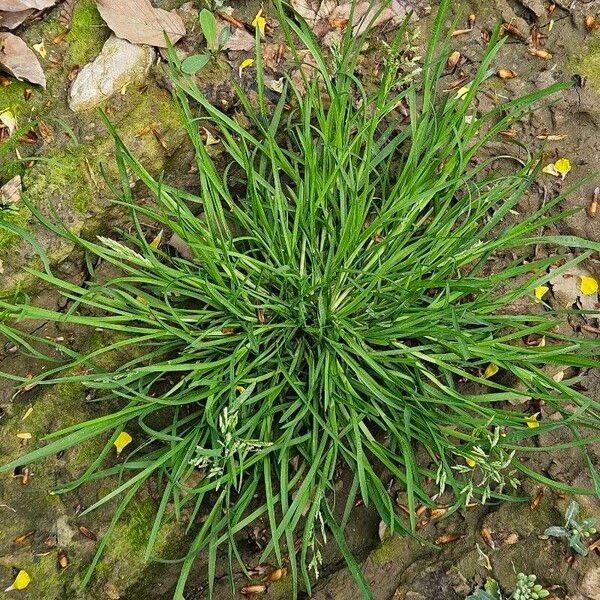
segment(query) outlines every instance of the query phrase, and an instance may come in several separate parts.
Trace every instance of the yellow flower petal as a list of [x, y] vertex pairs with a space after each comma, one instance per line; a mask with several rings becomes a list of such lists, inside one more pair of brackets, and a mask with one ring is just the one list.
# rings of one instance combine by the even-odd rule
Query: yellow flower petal
[[259, 29], [261, 36], [264, 36], [265, 32], [266, 23], [266, 19], [262, 15], [263, 11], [262, 7], [257, 14], [252, 22], [252, 26]]
[[464, 86], [460, 88], [459, 88], [456, 94], [455, 98], [460, 100], [461, 99], [465, 98], [468, 93], [470, 89], [469, 86]]
[[558, 177], [560, 176], [560, 174], [557, 170], [554, 164], [550, 164], [546, 165], [542, 170], [543, 173]]
[[114, 441], [114, 446], [116, 447], [117, 455], [120, 455], [124, 448], [132, 442], [132, 436], [123, 430]]
[[473, 459], [469, 458], [466, 458], [465, 460], [468, 466], [472, 468], [474, 468], [475, 467], [477, 463]]
[[47, 56], [47, 52], [43, 39], [40, 43], [32, 45], [33, 49], [42, 57], [44, 58]]
[[580, 275], [580, 290], [582, 294], [587, 295], [592, 295], [597, 293], [599, 286], [598, 282], [595, 278], [590, 276]]
[[24, 570], [20, 570], [17, 575], [13, 583], [9, 588], [5, 589], [5, 592], [16, 590], [22, 590], [26, 588], [30, 583], [31, 579], [28, 573]]
[[242, 76], [242, 72], [245, 68], [249, 67], [254, 64], [255, 60], [251, 58], [247, 58], [249, 59], [246, 59], [240, 64], [238, 72], [240, 77]]
[[538, 420], [538, 417], [540, 413], [539, 412], [525, 418], [525, 422], [529, 428], [536, 428], [540, 426], [540, 424]]
[[570, 161], [566, 158], [561, 158], [554, 163], [554, 166], [557, 172], [561, 175], [563, 179], [571, 170], [571, 165]]
[[545, 294], [549, 291], [549, 286], [545, 286], [541, 285], [543, 286], [538, 286], [534, 289], [535, 299], [536, 297], [536, 302], [540, 303], [542, 299]]
[[158, 248], [162, 240], [163, 234], [163, 230], [160, 230], [160, 231], [149, 244], [151, 248], [155, 249], [159, 249]]
[[487, 367], [485, 371], [483, 376], [485, 379], [493, 377], [494, 375], [498, 373], [499, 369], [499, 368], [496, 364], [492, 363], [490, 363]]
[[240, 385], [239, 385], [235, 388], [238, 393], [240, 393], [240, 394], [245, 392], [246, 388]]

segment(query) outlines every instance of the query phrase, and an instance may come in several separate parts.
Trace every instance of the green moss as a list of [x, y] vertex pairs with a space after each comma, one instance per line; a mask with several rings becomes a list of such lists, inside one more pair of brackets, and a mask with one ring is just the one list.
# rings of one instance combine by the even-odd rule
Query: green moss
[[587, 51], [580, 55], [572, 59], [570, 65], [571, 69], [577, 73], [586, 77], [591, 88], [600, 94], [600, 32], [595, 32], [589, 39]]
[[76, 3], [69, 32], [65, 40], [68, 45], [64, 61], [69, 69], [75, 65], [83, 66], [99, 53], [108, 35], [108, 30], [97, 9], [95, 0], [81, 0]]
[[[20, 206], [17, 210], [0, 210], [0, 219], [5, 223], [12, 224], [22, 228], [26, 228], [27, 222], [31, 212], [24, 206]], [[10, 231], [2, 227], [0, 230], [0, 249], [7, 248], [14, 242], [20, 239], [19, 235]]]

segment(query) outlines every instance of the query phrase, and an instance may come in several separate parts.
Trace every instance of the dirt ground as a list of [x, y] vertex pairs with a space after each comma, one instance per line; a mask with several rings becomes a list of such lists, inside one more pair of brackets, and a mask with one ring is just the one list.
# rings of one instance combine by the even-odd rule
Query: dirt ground
[[[512, 78], [491, 77], [473, 110], [487, 111], [501, 101], [561, 81], [572, 81], [572, 87], [553, 99], [553, 104], [531, 115], [513, 128], [498, 148], [509, 143], [517, 156], [544, 148], [546, 163], [567, 156], [573, 169], [565, 180], [544, 173], [521, 207], [524, 212], [576, 181], [585, 181], [560, 207], [584, 209], [558, 225], [558, 232], [600, 241], [600, 216], [592, 217], [589, 208], [595, 186], [600, 186], [600, 32], [584, 24], [590, 14], [600, 20], [600, 1], [477, 0], [452, 3], [460, 27], [466, 27], [468, 14], [476, 15], [472, 29], [451, 39], [462, 58], [444, 80], [447, 89], [456, 89], [475, 69], [482, 54], [487, 33], [504, 22], [512, 27], [493, 67], [515, 72]], [[600, 555], [593, 551], [587, 558], [572, 555], [564, 543], [541, 535], [547, 526], [560, 524], [570, 497], [523, 481], [523, 503], [493, 503], [460, 511], [445, 519], [426, 511], [421, 515], [420, 539], [394, 537], [380, 541], [379, 520], [370, 508], [359, 506], [348, 527], [349, 544], [359, 559], [377, 600], [462, 600], [488, 577], [495, 577], [506, 592], [514, 590], [515, 572], [534, 573], [555, 599], [600, 600]], [[76, 591], [86, 568], [110, 521], [115, 505], [110, 503], [90, 515], [79, 514], [107, 491], [106, 483], [92, 484], [57, 497], [48, 492], [80, 475], [99, 447], [92, 442], [31, 466], [26, 483], [22, 472], [0, 476], [0, 590], [9, 586], [17, 569], [27, 569], [33, 580], [26, 590], [11, 593], [32, 600], [90, 599], [171, 599], [178, 572], [177, 564], [143, 561], [142, 555], [158, 492], [155, 485], [149, 486], [118, 525], [85, 593]], [[90, 0], [78, 0], [67, 24], [60, 20], [60, 5], [21, 30], [24, 40], [35, 43], [44, 38], [51, 54], [44, 61], [49, 89], [24, 102], [28, 85], [13, 81], [0, 88], [0, 111], [8, 106], [23, 119], [41, 116], [53, 133], [18, 143], [0, 158], [0, 186], [18, 173], [29, 196], [44, 210], [55, 210], [78, 232], [89, 234], [107, 230], [123, 217], [110, 205], [110, 190], [104, 182], [99, 164], [111, 169], [111, 143], [95, 111], [75, 114], [67, 107], [72, 70], [93, 60], [110, 34]], [[132, 84], [103, 103], [125, 140], [155, 173], [165, 170], [168, 179], [194, 190], [189, 153], [159, 66], [154, 65], [143, 81]], [[16, 394], [10, 380], [0, 381], [0, 454], [3, 462], [23, 453], [25, 441], [15, 435], [23, 430], [33, 434], [29, 446], [45, 434], [98, 413], [96, 406], [78, 386], [39, 387]], [[31, 247], [5, 234], [0, 234], [2, 292], [9, 294], [20, 284], [42, 304], [53, 305], [62, 302], [49, 292], [34, 286], [21, 269], [36, 262]], [[323, 570], [312, 597], [316, 600], [348, 600], [362, 597], [332, 544], [325, 547]], [[563, 450], [524, 461], [550, 477], [576, 486], [591, 487], [582, 456]], [[18, 220], [41, 240], [60, 273], [76, 278], [82, 276], [80, 257], [43, 231], [19, 207]], [[211, 100], [226, 108], [234, 102], [229, 79], [247, 52], [229, 52], [232, 72], [206, 71], [199, 80]], [[26, 375], [42, 368], [6, 340], [0, 353], [0, 370]], [[184, 555], [187, 541], [181, 527], [173, 520], [157, 541], [162, 558], [172, 560]], [[85, 340], [79, 332], [40, 323], [30, 325], [49, 336], [69, 338], [74, 347], [92, 347], [104, 343], [102, 331]], [[415, 0], [403, 3], [415, 9], [415, 27], [420, 27], [420, 44], [424, 43], [437, 6]], [[186, 590], [186, 600], [206, 599], [204, 561], [198, 560]], [[251, 567], [262, 538], [261, 524], [248, 530], [245, 557]], [[230, 2], [237, 18], [248, 24], [259, 8], [259, 1]], [[600, 400], [600, 371], [587, 371], [581, 385], [595, 398]], [[270, 585], [266, 598], [291, 599], [288, 577]], [[585, 513], [600, 517], [598, 497], [578, 497]], [[218, 581], [216, 599], [232, 598], [226, 578]], [[532, 30], [547, 55], [533, 54], [528, 47]], [[187, 24], [195, 21], [198, 7], [188, 6], [180, 11]], [[201, 43], [197, 30], [184, 43], [189, 50]], [[599, 256], [584, 266], [600, 278]], [[56, 564], [61, 550], [69, 558], [66, 570]], [[153, 2], [168, 9], [182, 6], [182, 1]], [[599, 445], [590, 449], [591, 460], [600, 462]], [[342, 474], [336, 484], [339, 495], [348, 484]], [[377, 56], [367, 49], [367, 61], [377, 62]], [[399, 506], [404, 502], [401, 490], [395, 492]], [[237, 575], [238, 590], [248, 581]], [[68, 32], [59, 43], [52, 43], [64, 30]], [[589, 327], [598, 327], [597, 320], [589, 319]], [[276, 14], [265, 5], [268, 18]]]

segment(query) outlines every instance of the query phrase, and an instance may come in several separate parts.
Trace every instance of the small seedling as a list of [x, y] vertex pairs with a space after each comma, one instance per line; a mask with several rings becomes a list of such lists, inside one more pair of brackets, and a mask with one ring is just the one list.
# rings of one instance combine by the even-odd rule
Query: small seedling
[[206, 40], [207, 46], [207, 51], [201, 54], [192, 55], [183, 60], [181, 66], [181, 70], [187, 74], [194, 74], [208, 64], [209, 61], [217, 56], [231, 35], [231, 28], [226, 24], [219, 32], [217, 20], [212, 12], [205, 8], [201, 12], [199, 18], [201, 30]]
[[591, 535], [595, 534], [597, 530], [595, 526], [596, 520], [594, 517], [587, 517], [578, 522], [580, 506], [578, 502], [573, 499], [567, 508], [565, 515], [565, 526], [553, 526], [546, 529], [544, 533], [547, 536], [567, 539], [570, 547], [583, 557], [588, 555], [588, 549], [585, 542]]
[[[520, 572], [517, 576], [516, 587], [515, 592], [506, 600], [537, 600], [545, 598], [549, 596], [549, 592], [543, 588], [540, 584], [536, 584], [536, 576], [532, 574], [526, 575]], [[502, 592], [496, 580], [489, 577], [483, 588], [478, 589], [474, 594], [468, 596], [465, 600], [503, 600]]]

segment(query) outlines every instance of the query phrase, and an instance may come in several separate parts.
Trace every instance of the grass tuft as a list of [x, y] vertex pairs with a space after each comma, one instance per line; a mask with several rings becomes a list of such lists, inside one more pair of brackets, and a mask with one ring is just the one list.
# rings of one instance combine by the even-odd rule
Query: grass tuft
[[[558, 270], [586, 259], [600, 245], [573, 237], [539, 237], [541, 228], [558, 220], [559, 195], [531, 214], [510, 217], [538, 173], [535, 155], [513, 173], [499, 172], [481, 150], [502, 131], [562, 87], [558, 85], [501, 104], [487, 114], [476, 114], [472, 101], [489, 75], [501, 42], [496, 32], [472, 81], [460, 91], [444, 91], [444, 66], [450, 50], [442, 27], [449, 2], [443, 2], [420, 72], [408, 77], [397, 69], [407, 24], [399, 30], [385, 59], [379, 86], [370, 92], [356, 74], [362, 38], [345, 37], [339, 48], [326, 56], [305, 23], [287, 16], [278, 2], [281, 26], [298, 56], [296, 40], [311, 53], [301, 84], [289, 77], [275, 107], [265, 101], [259, 35], [256, 60], [258, 93], [254, 98], [236, 88], [249, 127], [210, 104], [173, 56], [170, 72], [198, 165], [198, 192], [194, 195], [153, 178], [123, 144], [109, 123], [122, 185], [118, 201], [131, 211], [133, 231], [95, 240], [80, 239], [30, 208], [47, 227], [74, 241], [89, 254], [90, 280], [80, 286], [54, 276], [48, 266], [35, 274], [72, 301], [67, 313], [41, 309], [28, 302], [0, 302], [5, 317], [0, 330], [28, 352], [42, 356], [57, 343], [24, 333], [16, 326], [33, 318], [113, 331], [115, 342], [88, 355], [60, 346], [69, 361], [51, 366], [34, 381], [47, 384], [77, 380], [119, 409], [50, 435], [48, 443], [2, 468], [6, 471], [101, 435], [107, 446], [80, 479], [64, 487], [62, 492], [102, 477], [121, 476], [114, 489], [86, 511], [119, 497], [115, 518], [85, 578], [87, 584], [112, 528], [145, 481], [158, 474], [162, 495], [145, 553], [149, 559], [163, 520], [174, 515], [189, 520], [190, 544], [174, 596], [180, 599], [196, 556], [207, 553], [209, 590], [213, 588], [218, 554], [223, 548], [231, 569], [246, 568], [237, 541], [239, 532], [260, 518], [267, 524], [270, 538], [259, 559], [289, 564], [296, 596], [301, 585], [310, 593], [326, 533], [337, 542], [366, 598], [373, 596], [345, 542], [344, 528], [357, 499], [375, 508], [391, 532], [414, 533], [416, 505], [432, 506], [443, 491], [453, 494], [453, 511], [469, 502], [517, 498], [520, 475], [563, 490], [585, 493], [530, 470], [521, 457], [553, 448], [533, 446], [533, 437], [565, 427], [581, 451], [599, 428], [598, 402], [579, 391], [576, 377], [557, 382], [544, 368], [557, 365], [582, 369], [597, 365], [594, 342], [558, 332], [566, 314], [545, 310], [516, 313], [514, 301], [525, 296], [534, 308], [534, 289], [549, 281], [548, 267], [577, 247], [581, 254]], [[212, 159], [198, 133], [200, 110], [220, 138], [229, 164], [223, 169]], [[144, 224], [150, 221], [178, 239], [179, 252], [147, 240]], [[405, 489], [411, 516], [406, 522], [386, 489], [391, 477]], [[135, 440], [123, 450], [124, 462], [113, 465], [108, 458], [115, 440], [125, 429]], [[351, 472], [354, 482], [345, 498], [335, 496], [333, 485], [339, 466]], [[102, 368], [102, 356], [131, 349], [132, 358], [113, 369]], [[131, 180], [138, 180], [151, 192], [153, 203], [137, 204], [132, 197]], [[563, 418], [533, 424], [530, 407], [539, 405]], [[542, 243], [552, 245], [552, 256], [535, 259], [534, 248]], [[545, 347], [523, 345], [523, 336], [545, 336]], [[508, 256], [500, 271], [492, 268], [492, 258]], [[404, 121], [396, 108], [402, 103], [410, 117]]]

